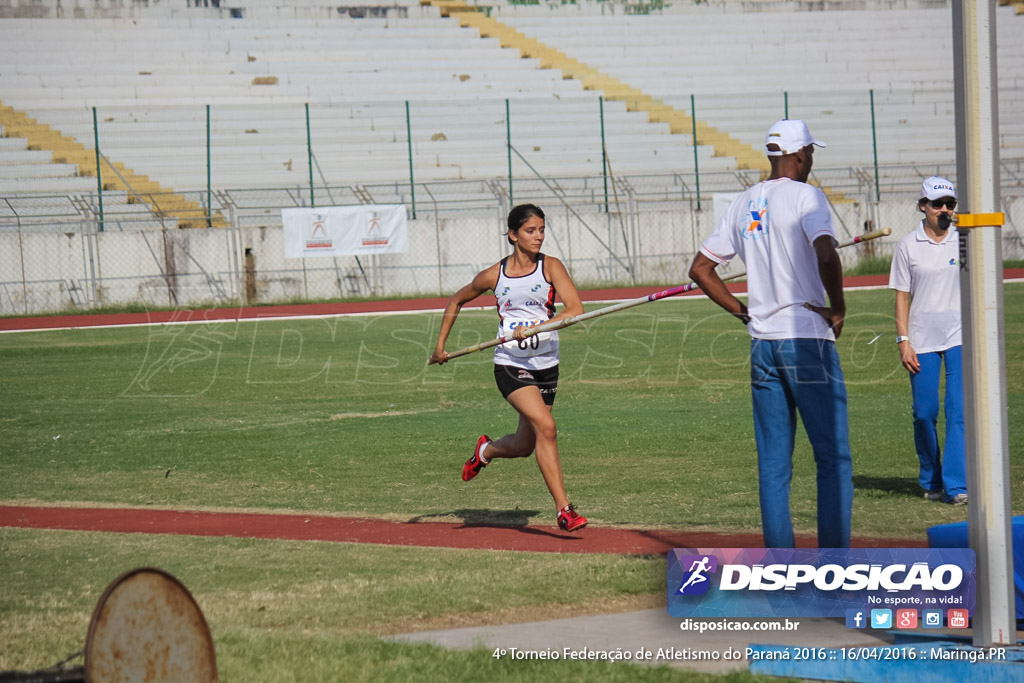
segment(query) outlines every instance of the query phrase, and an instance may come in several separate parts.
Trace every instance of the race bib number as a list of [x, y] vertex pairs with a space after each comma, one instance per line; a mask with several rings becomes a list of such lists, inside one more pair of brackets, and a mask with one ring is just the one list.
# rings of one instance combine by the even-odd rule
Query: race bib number
[[[543, 332], [526, 338], [521, 341], [511, 340], [501, 346], [511, 355], [519, 357], [527, 357], [548, 354], [552, 349], [552, 332]], [[531, 323], [540, 325], [542, 321], [528, 321], [506, 320], [502, 322], [501, 336], [512, 339], [514, 328], [521, 326], [531, 326]]]

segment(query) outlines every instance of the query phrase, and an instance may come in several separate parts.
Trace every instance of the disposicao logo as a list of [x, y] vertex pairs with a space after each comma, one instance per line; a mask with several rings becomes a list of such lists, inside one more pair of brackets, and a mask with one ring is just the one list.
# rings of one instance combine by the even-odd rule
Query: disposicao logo
[[711, 585], [708, 575], [716, 571], [718, 564], [718, 559], [713, 555], [694, 555], [681, 557], [681, 561], [684, 566], [689, 566], [688, 572], [678, 590], [679, 595], [701, 595], [707, 592]]
[[758, 617], [825, 617], [846, 615], [849, 621], [856, 610], [873, 627], [866, 617], [874, 609], [962, 608], [969, 613], [975, 602], [975, 555], [970, 549], [766, 549], [691, 549], [674, 549], [668, 553], [667, 582], [667, 609], [672, 616], [691, 617], [709, 616]]

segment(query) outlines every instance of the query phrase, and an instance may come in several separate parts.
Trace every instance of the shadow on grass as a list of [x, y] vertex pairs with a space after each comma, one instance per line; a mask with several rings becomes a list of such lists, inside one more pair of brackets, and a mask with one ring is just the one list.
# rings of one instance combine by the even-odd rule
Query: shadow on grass
[[852, 477], [855, 490], [872, 490], [887, 494], [903, 497], [920, 498], [922, 494], [921, 487], [915, 479], [873, 477], [860, 475]]
[[517, 509], [513, 510], [459, 509], [455, 510], [416, 516], [409, 519], [407, 523], [418, 523], [422, 521], [438, 521], [453, 517], [461, 519], [463, 527], [475, 527], [513, 529], [525, 534], [555, 537], [564, 539], [568, 537], [564, 534], [550, 532], [543, 529], [529, 526], [530, 518], [542, 513], [538, 511]]

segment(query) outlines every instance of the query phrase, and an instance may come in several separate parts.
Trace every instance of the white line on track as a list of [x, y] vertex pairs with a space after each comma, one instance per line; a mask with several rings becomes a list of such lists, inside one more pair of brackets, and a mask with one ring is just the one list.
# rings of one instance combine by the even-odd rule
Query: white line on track
[[[396, 311], [373, 311], [346, 313], [309, 314], [273, 316], [273, 315], [239, 318], [158, 321], [141, 323], [127, 323], [100, 325], [30, 328], [10, 330], [0, 330], [0, 334], [78, 330], [182, 325], [197, 324], [216, 324], [240, 322], [300, 320], [319, 319], [342, 317], [377, 316], [430, 313], [442, 313], [444, 308], [425, 308]], [[887, 285], [846, 286], [845, 291], [864, 291], [888, 289]], [[589, 300], [584, 304], [612, 304], [632, 300], [633, 298]], [[708, 299], [704, 294], [692, 294], [684, 297], [671, 297], [659, 301], [683, 301], [689, 299]], [[1004, 284], [1024, 282], [1022, 278], [1004, 279]], [[473, 310], [477, 308], [484, 310], [492, 308], [492, 304], [487, 306], [472, 307], [463, 310]]]

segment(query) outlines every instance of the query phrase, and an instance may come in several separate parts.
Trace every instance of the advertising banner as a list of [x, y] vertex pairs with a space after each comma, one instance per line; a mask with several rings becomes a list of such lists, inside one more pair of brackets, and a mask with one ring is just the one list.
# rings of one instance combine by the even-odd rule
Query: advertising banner
[[976, 574], [974, 550], [960, 548], [765, 549], [761, 548], [716, 548], [708, 549], [673, 549], [667, 556], [667, 610], [672, 617], [841, 617], [851, 620], [850, 628], [882, 627], [869, 620], [902, 614], [909, 620], [911, 611], [923, 617], [942, 610], [944, 622], [967, 617], [974, 611]]
[[284, 232], [285, 254], [286, 258], [299, 258], [325, 256], [331, 257], [370, 254], [401, 253], [407, 251], [407, 229], [406, 208], [401, 205], [361, 205], [353, 206], [310, 208], [290, 208], [281, 210]]

